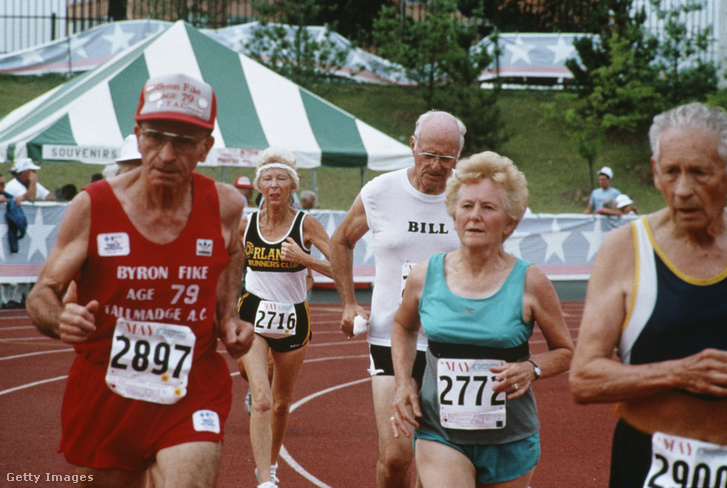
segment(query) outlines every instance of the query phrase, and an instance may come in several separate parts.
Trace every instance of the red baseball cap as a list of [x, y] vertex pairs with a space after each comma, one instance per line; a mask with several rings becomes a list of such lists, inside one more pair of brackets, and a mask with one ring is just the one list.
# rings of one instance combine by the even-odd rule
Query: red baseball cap
[[216, 96], [211, 86], [204, 82], [183, 74], [168, 74], [150, 78], [146, 81], [140, 94], [139, 103], [134, 120], [138, 122], [150, 120], [168, 120], [182, 122], [212, 130], [214, 128], [217, 109]]
[[239, 176], [235, 181], [235, 185], [237, 188], [241, 188], [243, 189], [247, 188], [251, 189], [254, 188], [249, 177], [245, 176]]

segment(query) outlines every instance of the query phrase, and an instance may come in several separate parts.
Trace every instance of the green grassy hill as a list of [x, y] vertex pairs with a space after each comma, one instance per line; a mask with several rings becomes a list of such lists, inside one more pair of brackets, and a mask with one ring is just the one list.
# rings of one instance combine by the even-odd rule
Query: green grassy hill
[[[560, 128], [544, 119], [541, 104], [553, 101], [558, 92], [544, 91], [505, 91], [498, 101], [510, 138], [499, 151], [513, 160], [528, 178], [531, 197], [530, 208], [535, 212], [549, 213], [582, 212], [591, 189], [591, 179], [586, 161], [578, 155], [569, 138]], [[404, 87], [369, 85], [336, 84], [319, 86], [314, 90], [317, 94], [374, 127], [407, 144], [417, 117], [426, 108], [413, 89]], [[643, 214], [663, 206], [663, 201], [651, 182], [648, 143], [645, 135], [641, 140], [609, 141], [601, 149], [595, 168], [608, 164], [615, 172], [613, 186], [630, 196]], [[360, 188], [362, 180], [367, 181], [376, 176], [377, 172], [365, 171], [364, 175], [357, 169], [318, 168], [315, 175], [321, 208], [348, 209]], [[0, 76], [0, 117], [66, 80], [61, 74], [39, 77]], [[91, 175], [102, 170], [101, 166], [78, 163], [44, 163], [39, 180], [50, 190], [71, 182], [79, 188], [91, 181]], [[217, 168], [200, 168], [199, 172], [230, 182], [240, 174], [254, 175], [253, 169]], [[311, 188], [314, 176], [312, 170], [301, 170], [301, 189]], [[0, 171], [8, 177], [9, 163], [0, 164]]]

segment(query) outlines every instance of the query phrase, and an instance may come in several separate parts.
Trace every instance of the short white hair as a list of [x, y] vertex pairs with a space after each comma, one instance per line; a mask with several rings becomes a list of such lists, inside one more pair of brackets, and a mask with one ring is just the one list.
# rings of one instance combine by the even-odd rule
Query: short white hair
[[265, 170], [275, 167], [287, 170], [290, 175], [293, 184], [292, 191], [296, 191], [299, 186], [299, 178], [297, 172], [297, 165], [295, 157], [293, 153], [287, 149], [273, 146], [266, 149], [260, 156], [257, 163], [257, 169], [255, 178], [253, 184], [256, 190], [260, 191], [259, 184], [259, 180]]
[[718, 153], [723, 162], [727, 165], [727, 111], [719, 107], [714, 107], [695, 102], [679, 106], [654, 117], [652, 126], [649, 131], [649, 139], [653, 158], [658, 165], [659, 159], [659, 147], [661, 138], [666, 131], [670, 129], [681, 130], [694, 129], [714, 131], [719, 136]]

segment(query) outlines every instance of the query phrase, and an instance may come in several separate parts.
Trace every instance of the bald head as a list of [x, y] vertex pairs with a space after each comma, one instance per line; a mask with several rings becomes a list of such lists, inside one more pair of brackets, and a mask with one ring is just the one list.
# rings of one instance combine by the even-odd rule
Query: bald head
[[455, 138], [458, 142], [458, 150], [457, 157], [460, 154], [464, 144], [464, 138], [466, 131], [466, 127], [460, 119], [452, 115], [447, 112], [432, 110], [421, 115], [416, 122], [413, 137], [415, 145], [422, 136], [429, 136], [433, 134], [443, 138]]
[[446, 183], [460, 155], [464, 142], [465, 126], [459, 119], [448, 113], [439, 111], [431, 111], [421, 115], [416, 124], [415, 131], [410, 140], [410, 144], [416, 165], [408, 171], [410, 183], [419, 191], [426, 194], [439, 194], [444, 191]]

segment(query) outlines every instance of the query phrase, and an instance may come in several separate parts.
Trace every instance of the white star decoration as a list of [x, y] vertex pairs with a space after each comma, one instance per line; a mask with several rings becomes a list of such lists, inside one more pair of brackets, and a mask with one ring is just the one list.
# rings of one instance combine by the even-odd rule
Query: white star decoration
[[557, 45], [551, 46], [546, 46], [547, 49], [553, 52], [554, 56], [553, 65], [558, 65], [563, 63], [569, 58], [573, 56], [576, 51], [575, 47], [571, 44], [566, 44], [562, 37], [559, 37], [558, 40]]
[[74, 54], [71, 56], [75, 59], [80, 59], [78, 58], [86, 59], [89, 57], [85, 49], [87, 41], [80, 41], [74, 38], [70, 38], [70, 43], [71, 47], [70, 51]]
[[557, 255], [564, 264], [566, 261], [563, 249], [563, 242], [570, 236], [571, 232], [567, 231], [561, 231], [557, 218], [554, 218], [552, 222], [551, 232], [542, 233], [542, 237], [546, 243], [546, 252], [544, 261], [547, 262], [553, 255]]
[[503, 244], [503, 249], [508, 253], [518, 258], [522, 259], [522, 255], [520, 245], [525, 237], [529, 235], [528, 233], [515, 231]]
[[22, 66], [30, 66], [36, 64], [40, 64], [46, 62], [42, 54], [42, 51], [38, 50], [33, 50], [26, 53], [21, 56], [22, 60]]
[[103, 39], [111, 43], [111, 54], [114, 54], [130, 47], [130, 40], [134, 37], [135, 33], [125, 33], [120, 25], [115, 25], [114, 31], [111, 35], [103, 36]]
[[593, 231], [582, 231], [581, 233], [588, 242], [589, 246], [588, 253], [586, 260], [590, 262], [597, 252], [603, 239], [605, 234], [602, 229], [601, 224], [601, 218], [594, 217], [593, 227]]
[[56, 227], [56, 225], [44, 224], [43, 219], [43, 212], [39, 211], [35, 211], [35, 220], [33, 224], [29, 223], [25, 239], [30, 239], [27, 260], [31, 260], [35, 252], [39, 252], [42, 256], [44, 260], [47, 258], [48, 252], [47, 239]]
[[510, 64], [514, 64], [516, 62], [521, 59], [527, 64], [531, 64], [529, 52], [536, 47], [534, 44], [524, 44], [521, 38], [518, 36], [514, 44], [507, 44], [505, 47], [511, 54]]

